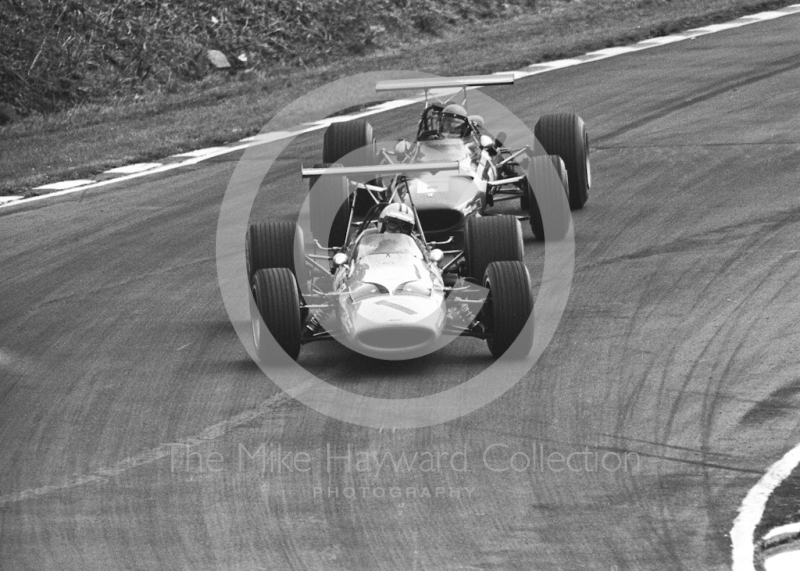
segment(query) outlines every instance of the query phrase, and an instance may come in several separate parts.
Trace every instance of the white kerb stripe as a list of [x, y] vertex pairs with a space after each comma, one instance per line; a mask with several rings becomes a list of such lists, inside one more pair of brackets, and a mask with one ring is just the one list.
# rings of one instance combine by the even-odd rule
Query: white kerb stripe
[[778, 461], [771, 466], [766, 473], [744, 498], [730, 534], [732, 543], [732, 571], [754, 571], [754, 532], [762, 518], [767, 501], [774, 490], [800, 463], [800, 444], [787, 453]]

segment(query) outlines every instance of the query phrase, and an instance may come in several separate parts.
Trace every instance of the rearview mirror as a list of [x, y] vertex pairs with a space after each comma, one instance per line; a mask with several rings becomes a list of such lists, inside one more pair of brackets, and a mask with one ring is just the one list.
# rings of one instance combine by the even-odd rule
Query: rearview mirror
[[443, 258], [443, 251], [437, 248], [430, 251], [430, 259], [438, 264]]
[[406, 140], [404, 139], [397, 142], [395, 146], [394, 151], [395, 155], [399, 157], [403, 157], [409, 153], [413, 146]]
[[490, 136], [486, 135], [480, 135], [480, 145], [482, 149], [490, 149], [494, 147], [495, 142]]
[[338, 267], [348, 262], [348, 256], [344, 253], [341, 252], [334, 255], [333, 260], [334, 265]]

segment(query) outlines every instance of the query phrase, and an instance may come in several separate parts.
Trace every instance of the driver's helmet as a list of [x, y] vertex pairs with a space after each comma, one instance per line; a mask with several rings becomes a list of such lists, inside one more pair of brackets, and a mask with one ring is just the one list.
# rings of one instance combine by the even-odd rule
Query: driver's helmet
[[439, 127], [439, 133], [442, 138], [460, 138], [465, 135], [468, 124], [466, 109], [458, 104], [449, 104], [443, 110], [441, 116], [441, 121]]
[[395, 203], [384, 208], [379, 217], [379, 221], [381, 224], [381, 232], [411, 234], [415, 225], [415, 216], [411, 208], [405, 204]]

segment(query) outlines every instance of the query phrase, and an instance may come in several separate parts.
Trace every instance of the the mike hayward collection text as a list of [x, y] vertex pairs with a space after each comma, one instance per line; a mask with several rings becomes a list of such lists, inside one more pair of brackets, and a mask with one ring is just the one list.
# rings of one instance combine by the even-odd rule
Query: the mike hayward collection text
[[171, 472], [220, 472], [232, 469], [244, 472], [256, 472], [264, 475], [312, 472], [373, 474], [422, 472], [426, 473], [445, 472], [459, 473], [483, 470], [499, 473], [530, 472], [547, 473], [577, 473], [620, 472], [635, 473], [640, 470], [640, 458], [636, 452], [619, 452], [586, 447], [570, 452], [551, 450], [546, 444], [535, 441], [524, 445], [511, 445], [503, 443], [491, 443], [476, 449], [449, 451], [439, 449], [409, 450], [361, 450], [349, 445], [344, 447], [327, 444], [324, 449], [309, 450], [296, 450], [270, 444], [250, 445], [239, 443], [235, 450], [226, 454], [183, 444], [172, 444], [170, 455]]

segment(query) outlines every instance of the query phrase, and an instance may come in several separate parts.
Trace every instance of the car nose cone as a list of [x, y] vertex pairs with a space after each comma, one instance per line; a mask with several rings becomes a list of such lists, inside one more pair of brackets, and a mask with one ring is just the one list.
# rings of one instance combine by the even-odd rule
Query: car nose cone
[[352, 320], [353, 341], [356, 349], [372, 356], [386, 355], [395, 358], [408, 354], [407, 358], [414, 358], [416, 352], [427, 347], [442, 335], [446, 313], [444, 302], [442, 296], [421, 297], [406, 295], [393, 295], [372, 298], [362, 301], [354, 313]]

